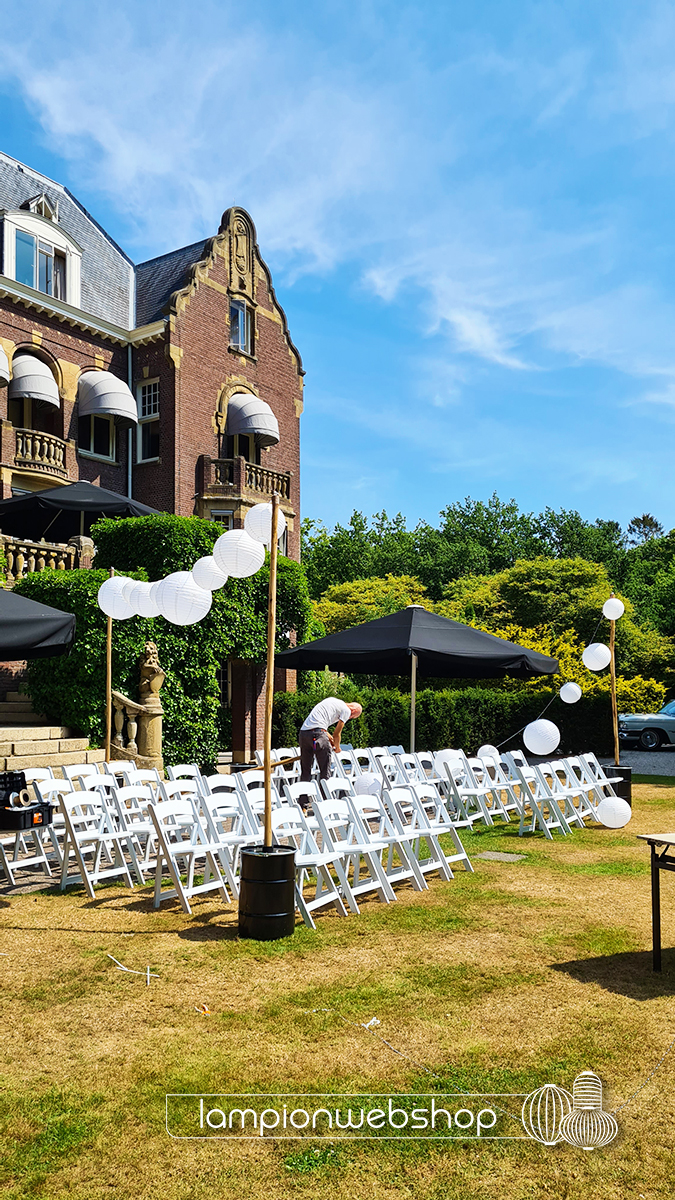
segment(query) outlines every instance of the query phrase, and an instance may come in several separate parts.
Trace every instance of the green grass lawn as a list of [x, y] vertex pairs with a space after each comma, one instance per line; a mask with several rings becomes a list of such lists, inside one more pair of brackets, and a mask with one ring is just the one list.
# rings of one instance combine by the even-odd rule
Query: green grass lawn
[[[626, 830], [585, 829], [548, 843], [540, 834], [519, 839], [515, 823], [463, 836], [476, 870], [447, 882], [431, 877], [428, 893], [402, 887], [394, 905], [365, 901], [360, 916], [318, 915], [316, 933], [299, 926], [293, 938], [277, 943], [238, 942], [236, 909], [203, 896], [188, 919], [173, 901], [154, 912], [149, 888], [101, 887], [92, 903], [80, 889], [0, 896], [0, 964], [3, 1031], [0, 1196], [47, 1199], [191, 1200], [308, 1198], [326, 1194], [341, 1200], [483, 1200], [651, 1198], [671, 1195], [675, 1052], [620, 1116], [620, 1137], [604, 1150], [586, 1153], [563, 1144], [551, 1149], [529, 1142], [326, 1141], [309, 1136], [290, 1142], [176, 1141], [164, 1129], [167, 1092], [527, 1092], [547, 1081], [570, 1088], [578, 1071], [593, 1068], [605, 1082], [605, 1108], [618, 1107], [643, 1083], [675, 1035], [675, 955], [666, 954], [662, 977], [651, 974], [649, 855], [635, 834], [675, 828], [675, 780], [651, 780], [634, 787], [634, 818]], [[662, 882], [664, 945], [675, 945], [675, 878]], [[524, 854], [523, 861], [508, 864], [475, 857], [488, 849]], [[120, 972], [108, 955], [140, 972], [150, 965], [158, 980]]]

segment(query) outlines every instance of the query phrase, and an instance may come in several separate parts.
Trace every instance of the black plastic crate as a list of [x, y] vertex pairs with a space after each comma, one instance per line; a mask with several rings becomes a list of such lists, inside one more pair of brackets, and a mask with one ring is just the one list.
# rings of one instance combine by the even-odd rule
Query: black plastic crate
[[27, 807], [14, 808], [6, 807], [0, 807], [0, 830], [28, 830], [52, 824], [53, 810], [52, 805], [44, 801]]

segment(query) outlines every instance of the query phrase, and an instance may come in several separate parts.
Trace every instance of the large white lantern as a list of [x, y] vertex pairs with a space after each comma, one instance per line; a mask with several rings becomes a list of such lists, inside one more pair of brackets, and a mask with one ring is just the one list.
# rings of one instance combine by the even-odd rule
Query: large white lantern
[[127, 576], [113, 576], [103, 582], [98, 592], [97, 597], [99, 606], [106, 615], [117, 620], [127, 620], [135, 615], [134, 609], [128, 604], [124, 596], [124, 589], [130, 582]]
[[602, 643], [592, 643], [584, 649], [582, 656], [582, 660], [587, 669], [594, 671], [601, 671], [609, 665], [611, 658], [611, 653], [609, 647]]
[[212, 602], [212, 594], [197, 585], [189, 572], [175, 572], [164, 579], [156, 595], [160, 614], [167, 620], [174, 624], [184, 626], [197, 623], [209, 612]]
[[574, 682], [567, 682], [560, 687], [559, 695], [561, 700], [567, 704], [573, 704], [579, 701], [582, 695], [582, 690], [579, 685]]
[[610, 620], [618, 620], [624, 615], [625, 607], [622, 601], [615, 597], [611, 597], [604, 603], [602, 611], [605, 617]]
[[553, 753], [560, 743], [560, 731], [554, 723], [548, 720], [540, 718], [527, 725], [523, 733], [523, 740], [526, 747], [532, 754], [545, 757]]
[[239, 578], [247, 577], [256, 573], [263, 565], [265, 558], [265, 549], [262, 543], [253, 539], [245, 530], [229, 530], [216, 541], [213, 551], [213, 556], [218, 567], [224, 574]]
[[624, 826], [630, 821], [632, 814], [631, 806], [622, 798], [614, 796], [608, 796], [601, 800], [597, 807], [595, 816], [600, 823], [609, 828], [620, 828]]
[[228, 577], [217, 565], [213, 556], [204, 556], [197, 561], [193, 566], [191, 574], [196, 584], [201, 588], [208, 591], [212, 591], [221, 588], [226, 582]]
[[[271, 541], [272, 511], [272, 503], [254, 505], [248, 512], [245, 518], [244, 525], [245, 531], [255, 540], [262, 543], [269, 548]], [[280, 539], [286, 528], [286, 518], [279, 507], [278, 512], [278, 519], [277, 534]]]
[[149, 618], [153, 618], [160, 615], [160, 611], [152, 593], [152, 588], [156, 585], [140, 581], [138, 581], [131, 594], [129, 602], [139, 616]]
[[485, 744], [479, 748], [477, 755], [478, 758], [485, 759], [483, 758], [491, 759], [498, 764], [500, 758], [500, 754], [498, 748], [489, 744]]
[[368, 795], [381, 796], [383, 783], [383, 779], [371, 772], [364, 772], [354, 780], [354, 790], [357, 795]]

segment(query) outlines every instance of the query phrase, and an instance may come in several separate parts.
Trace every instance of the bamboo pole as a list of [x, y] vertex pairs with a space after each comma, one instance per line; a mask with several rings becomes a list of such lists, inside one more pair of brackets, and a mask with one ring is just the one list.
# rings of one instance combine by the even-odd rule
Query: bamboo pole
[[[112, 709], [112, 618], [108, 615], [107, 620], [106, 659], [106, 739], [105, 744], [106, 762], [111, 760]], [[115, 576], [114, 568], [110, 568], [110, 577]]]
[[416, 729], [416, 702], [417, 676], [418, 656], [414, 650], [411, 655], [411, 690], [410, 713], [410, 753], [415, 753]]
[[274, 670], [276, 619], [276, 586], [278, 543], [278, 525], [279, 495], [275, 492], [272, 496], [272, 510], [268, 604], [267, 659], [264, 734], [264, 799], [265, 803], [264, 824], [264, 849], [272, 849], [271, 796], [271, 748], [274, 681]]
[[614, 758], [616, 767], [620, 765], [620, 749], [618, 727], [618, 711], [617, 702], [616, 679], [615, 640], [615, 620], [610, 620], [610, 669], [612, 713], [614, 748]]

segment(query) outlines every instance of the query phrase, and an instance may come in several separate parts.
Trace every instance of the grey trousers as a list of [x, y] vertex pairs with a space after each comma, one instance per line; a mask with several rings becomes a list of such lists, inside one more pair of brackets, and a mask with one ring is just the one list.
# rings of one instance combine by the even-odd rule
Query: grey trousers
[[313, 762], [315, 757], [319, 768], [320, 779], [328, 779], [330, 775], [330, 767], [332, 747], [326, 730], [312, 729], [299, 732], [299, 742], [301, 761], [301, 782], [311, 782]]

